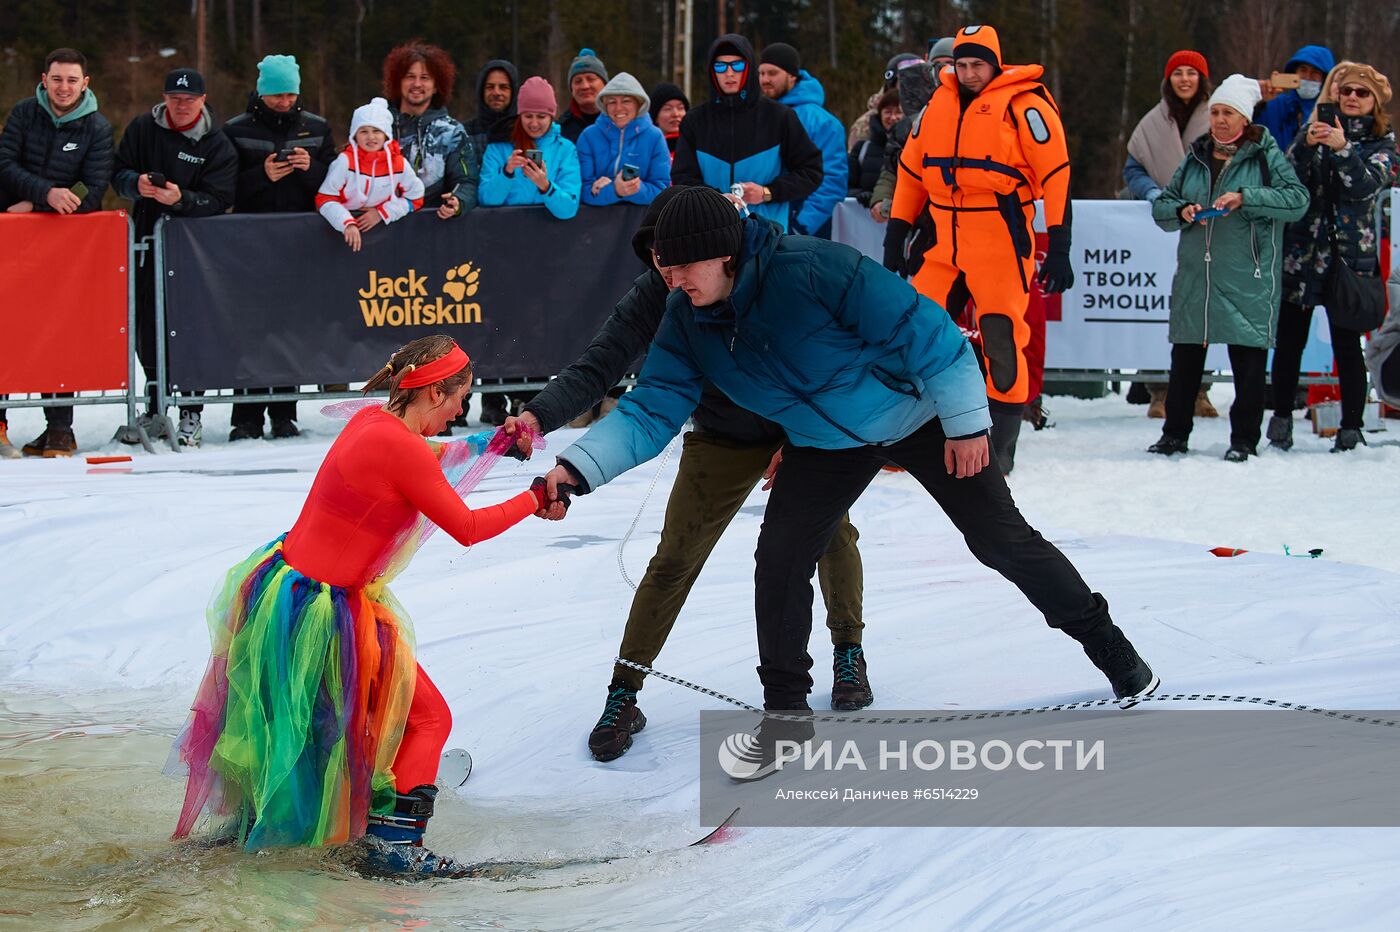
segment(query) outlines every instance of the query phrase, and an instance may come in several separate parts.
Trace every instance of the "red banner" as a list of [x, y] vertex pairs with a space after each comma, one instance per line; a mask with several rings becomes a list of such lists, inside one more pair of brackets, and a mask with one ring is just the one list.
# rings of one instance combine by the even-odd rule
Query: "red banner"
[[129, 224], [125, 211], [63, 216], [48, 213], [0, 214], [0, 281], [3, 285], [3, 298], [0, 302], [0, 393], [70, 392], [126, 389], [128, 377], [128, 298]]

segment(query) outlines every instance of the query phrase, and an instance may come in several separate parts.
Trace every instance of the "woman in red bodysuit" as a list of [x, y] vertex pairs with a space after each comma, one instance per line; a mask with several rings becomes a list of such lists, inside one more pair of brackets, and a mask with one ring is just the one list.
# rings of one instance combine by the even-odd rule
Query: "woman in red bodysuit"
[[434, 806], [438, 762], [452, 725], [448, 705], [413, 657], [412, 631], [384, 584], [396, 573], [427, 520], [466, 547], [495, 536], [532, 514], [558, 520], [564, 505], [547, 501], [542, 480], [504, 503], [470, 510], [448, 482], [439, 459], [445, 446], [427, 442], [461, 413], [473, 377], [469, 359], [449, 337], [432, 335], [409, 343], [366, 385], [366, 391], [388, 387], [389, 401], [356, 413], [326, 455], [293, 529], [231, 570], [209, 611], [214, 653], [189, 722], [174, 748], [190, 775], [176, 837], [187, 835], [202, 810], [231, 818], [245, 847], [345, 844], [365, 836], [369, 867], [428, 876], [451, 875], [459, 866], [422, 847], [423, 833]]

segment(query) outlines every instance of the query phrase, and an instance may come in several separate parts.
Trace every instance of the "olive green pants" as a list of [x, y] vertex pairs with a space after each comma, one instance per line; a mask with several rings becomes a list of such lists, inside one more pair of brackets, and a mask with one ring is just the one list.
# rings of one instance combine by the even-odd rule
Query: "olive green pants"
[[[717, 542], [761, 478], [779, 444], [746, 446], [692, 431], [684, 436], [678, 473], [669, 499], [659, 545], [635, 594], [619, 650], [619, 657], [650, 666], [662, 649], [692, 587]], [[863, 567], [856, 543], [859, 535], [847, 515], [842, 518], [817, 566], [833, 644], [862, 642]], [[642, 672], [616, 664], [612, 681], [640, 690], [645, 676]]]

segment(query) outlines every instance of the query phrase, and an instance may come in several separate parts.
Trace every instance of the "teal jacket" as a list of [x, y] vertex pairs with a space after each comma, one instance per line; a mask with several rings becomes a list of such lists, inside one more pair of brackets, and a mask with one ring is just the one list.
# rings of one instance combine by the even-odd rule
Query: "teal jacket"
[[515, 148], [508, 142], [494, 142], [487, 145], [483, 158], [478, 193], [478, 204], [485, 207], [505, 206], [545, 205], [555, 218], [567, 221], [578, 213], [581, 183], [579, 159], [575, 145], [563, 137], [557, 123], [535, 142], [540, 150], [550, 186], [544, 193], [521, 170], [506, 176], [504, 169]]
[[[1154, 220], [1166, 231], [1180, 231], [1177, 268], [1173, 281], [1169, 333], [1172, 344], [1224, 344], [1263, 348], [1272, 348], [1282, 288], [1282, 237], [1284, 224], [1304, 216], [1310, 196], [1272, 136], [1262, 126], [1249, 125], [1238, 149], [1212, 187], [1209, 163], [1214, 145], [1208, 132], [1194, 143], [1152, 209]], [[1209, 207], [1217, 197], [1232, 192], [1242, 193], [1242, 207], [1223, 217], [1187, 225], [1180, 217], [1180, 209], [1193, 203]]]
[[990, 427], [985, 385], [971, 348], [946, 311], [896, 275], [848, 246], [805, 236], [784, 236], [771, 221], [749, 218], [732, 296], [709, 307], [694, 308], [683, 291], [673, 291], [635, 390], [624, 395], [615, 411], [560, 455], [592, 490], [659, 453], [696, 408], [706, 378], [737, 404], [780, 425], [793, 445], [831, 450], [886, 444], [906, 438], [936, 416], [949, 437], [974, 436]]

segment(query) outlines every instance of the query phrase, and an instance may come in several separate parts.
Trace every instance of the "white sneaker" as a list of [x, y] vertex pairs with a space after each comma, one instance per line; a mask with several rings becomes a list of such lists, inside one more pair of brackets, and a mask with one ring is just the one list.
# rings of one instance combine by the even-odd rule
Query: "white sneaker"
[[176, 441], [178, 445], [186, 447], [196, 448], [201, 445], [202, 433], [201, 415], [197, 412], [191, 411], [182, 411], [177, 431]]

